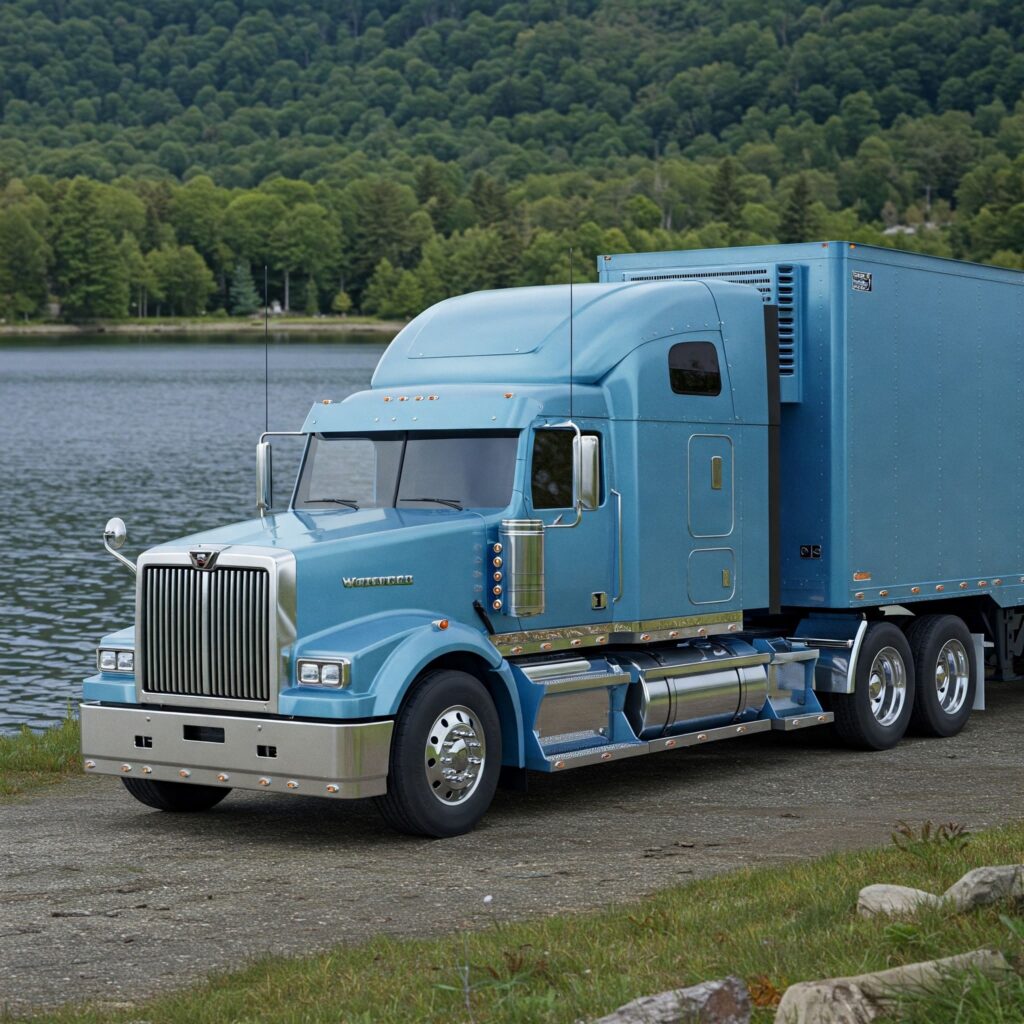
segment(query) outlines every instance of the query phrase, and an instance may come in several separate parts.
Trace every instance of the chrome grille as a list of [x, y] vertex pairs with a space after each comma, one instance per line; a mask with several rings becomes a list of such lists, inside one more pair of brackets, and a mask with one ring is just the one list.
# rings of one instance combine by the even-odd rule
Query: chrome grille
[[197, 570], [189, 566], [145, 566], [142, 574], [139, 629], [142, 685], [145, 692], [263, 701], [270, 700], [270, 582], [267, 570], [260, 568], [220, 567], [210, 570]]

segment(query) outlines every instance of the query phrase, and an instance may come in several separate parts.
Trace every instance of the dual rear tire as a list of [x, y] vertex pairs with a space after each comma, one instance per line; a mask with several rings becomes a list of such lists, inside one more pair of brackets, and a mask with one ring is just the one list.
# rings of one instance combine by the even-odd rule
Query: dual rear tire
[[895, 746], [909, 729], [923, 735], [942, 737], [954, 736], [965, 726], [974, 702], [978, 668], [970, 635], [962, 620], [953, 615], [926, 615], [915, 618], [905, 632], [890, 621], [870, 623], [860, 649], [852, 694], [832, 694], [836, 730], [846, 744], [863, 749], [884, 750]]

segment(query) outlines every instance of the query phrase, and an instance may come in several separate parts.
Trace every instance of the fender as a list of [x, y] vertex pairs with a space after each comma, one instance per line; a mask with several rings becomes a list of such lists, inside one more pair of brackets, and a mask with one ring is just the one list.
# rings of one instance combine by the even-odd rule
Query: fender
[[[293, 684], [280, 692], [279, 714], [291, 716], [325, 718], [394, 718], [413, 682], [427, 665], [447, 655], [470, 654], [479, 658], [491, 669], [489, 682], [502, 716], [504, 762], [519, 767], [524, 765], [522, 715], [519, 695], [510, 666], [478, 629], [450, 619], [448, 628], [441, 630], [435, 624], [443, 615], [418, 608], [368, 616], [301, 639], [296, 645], [292, 661]], [[331, 690], [294, 684], [294, 666], [300, 658], [343, 657], [350, 661], [352, 684], [347, 690]]]
[[389, 656], [378, 675], [374, 689], [377, 709], [374, 715], [393, 716], [397, 713], [413, 681], [432, 662], [448, 654], [473, 654], [485, 661], [491, 669], [491, 685], [502, 722], [503, 764], [525, 768], [522, 708], [511, 668], [493, 645], [489, 643], [477, 629], [450, 619], [447, 630], [437, 630], [432, 622], [408, 634]]

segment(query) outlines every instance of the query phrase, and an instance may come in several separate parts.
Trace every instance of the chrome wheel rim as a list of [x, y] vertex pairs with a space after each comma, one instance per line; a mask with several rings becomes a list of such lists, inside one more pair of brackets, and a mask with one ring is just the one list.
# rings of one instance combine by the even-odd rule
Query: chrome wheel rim
[[448, 708], [438, 716], [427, 736], [424, 761], [428, 784], [435, 798], [445, 805], [457, 805], [469, 799], [480, 783], [486, 760], [486, 747], [483, 731], [474, 712], [462, 705]]
[[960, 711], [966, 700], [968, 690], [970, 673], [970, 664], [967, 651], [961, 641], [952, 637], [944, 643], [938, 654], [935, 667], [935, 683], [939, 706], [946, 714], [953, 715]]
[[868, 675], [868, 690], [871, 709], [873, 715], [880, 725], [888, 728], [898, 721], [903, 710], [906, 698], [906, 667], [902, 656], [894, 647], [888, 646], [881, 649], [875, 656], [871, 664]]

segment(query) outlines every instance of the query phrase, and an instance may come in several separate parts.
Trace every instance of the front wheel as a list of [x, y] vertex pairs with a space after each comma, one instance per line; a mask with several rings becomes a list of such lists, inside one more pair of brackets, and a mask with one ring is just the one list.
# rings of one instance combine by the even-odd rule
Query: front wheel
[[399, 714], [393, 738], [386, 795], [377, 799], [378, 807], [387, 823], [400, 832], [442, 838], [470, 832], [490, 806], [497, 785], [501, 761], [501, 736], [499, 719], [491, 697], [481, 682], [470, 674], [450, 669], [431, 673], [420, 682]]
[[861, 645], [856, 668], [853, 694], [832, 694], [832, 705], [837, 733], [848, 745], [862, 749], [883, 750], [895, 746], [907, 731], [914, 703], [915, 682], [914, 663], [907, 639], [898, 627], [888, 621], [870, 624]]
[[194, 812], [208, 810], [224, 799], [231, 790], [227, 787], [221, 787], [122, 777], [122, 782], [130, 794], [142, 803], [155, 809], [174, 812]]

